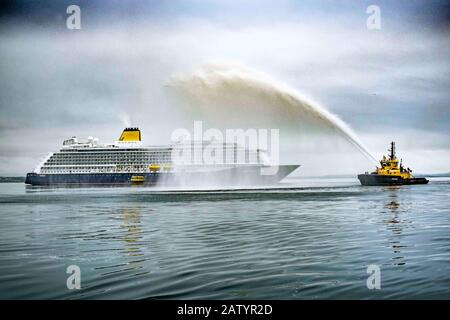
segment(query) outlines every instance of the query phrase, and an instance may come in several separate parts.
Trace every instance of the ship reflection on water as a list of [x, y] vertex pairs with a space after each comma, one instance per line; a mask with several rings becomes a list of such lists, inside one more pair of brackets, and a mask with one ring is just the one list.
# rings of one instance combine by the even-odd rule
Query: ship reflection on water
[[403, 232], [409, 222], [409, 221], [402, 219], [401, 214], [406, 209], [402, 207], [398, 193], [402, 186], [389, 186], [385, 188], [388, 193], [387, 201], [384, 206], [387, 210], [386, 213], [390, 214], [390, 218], [386, 219], [384, 222], [386, 225], [388, 231], [390, 231], [390, 235], [388, 237], [389, 245], [392, 249], [393, 255], [392, 260], [394, 261], [393, 265], [401, 266], [406, 264], [406, 259], [403, 252], [408, 247], [401, 242]]
[[117, 263], [117, 257], [104, 265], [95, 267], [94, 270], [104, 270], [98, 275], [103, 276], [111, 276], [115, 274], [119, 274], [131, 272], [135, 276], [149, 273], [145, 271], [145, 257], [142, 239], [143, 239], [143, 230], [141, 218], [141, 208], [137, 207], [126, 207], [111, 211], [114, 220], [119, 220], [118, 224], [109, 231], [112, 233], [119, 233], [111, 237], [111, 239], [122, 245], [116, 250], [122, 258], [121, 262]]
[[120, 215], [123, 221], [120, 226], [125, 232], [122, 238], [125, 247], [125, 251], [128, 255], [132, 257], [136, 257], [143, 256], [143, 252], [141, 250], [141, 246], [140, 241], [142, 237], [142, 233], [141, 216], [140, 212], [138, 208], [124, 208], [120, 210]]

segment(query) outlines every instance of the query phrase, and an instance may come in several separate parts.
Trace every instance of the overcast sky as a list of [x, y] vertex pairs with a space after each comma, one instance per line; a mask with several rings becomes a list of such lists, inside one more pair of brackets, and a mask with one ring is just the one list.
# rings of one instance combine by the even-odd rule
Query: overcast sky
[[[117, 139], [127, 116], [133, 125], [140, 126], [147, 144], [167, 143], [173, 129], [186, 125], [186, 116], [169, 98], [163, 84], [174, 74], [189, 72], [198, 66], [213, 60], [234, 61], [265, 73], [319, 102], [350, 125], [373, 154], [378, 157], [387, 150], [389, 141], [395, 140], [404, 160], [419, 172], [450, 172], [450, 11], [447, 1], [155, 1], [5, 1], [0, 13], [0, 175], [24, 174], [33, 169], [41, 157], [58, 149], [65, 138], [74, 135], [81, 137], [96, 136], [107, 142]], [[67, 30], [66, 25], [66, 7], [77, 3], [81, 9], [81, 30]], [[369, 30], [366, 25], [368, 5], [377, 4], [381, 10], [381, 30]]]

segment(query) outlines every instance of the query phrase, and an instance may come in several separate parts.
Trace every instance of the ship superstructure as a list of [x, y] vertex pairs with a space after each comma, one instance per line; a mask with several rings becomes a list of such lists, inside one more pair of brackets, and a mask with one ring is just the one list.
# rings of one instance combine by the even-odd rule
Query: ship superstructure
[[[227, 143], [211, 141], [180, 141], [172, 145], [152, 146], [142, 146], [141, 131], [137, 128], [126, 128], [116, 142], [111, 144], [100, 144], [98, 138], [88, 137], [86, 142], [81, 142], [75, 137], [65, 140], [61, 149], [45, 158], [32, 173], [27, 174], [26, 183], [36, 185], [71, 184], [160, 184], [167, 185], [188, 184], [194, 180], [198, 181], [204, 179], [217, 180], [222, 183], [234, 185], [239, 181], [248, 182], [252, 181], [266, 183], [277, 182], [296, 169], [299, 165], [281, 166], [275, 175], [265, 177], [257, 174], [260, 168], [268, 165], [262, 150], [252, 150], [243, 148], [236, 143]], [[212, 150], [220, 151], [221, 157], [211, 165], [197, 159], [207, 145]], [[174, 156], [181, 153], [189, 155], [181, 159], [174, 162]]]
[[[118, 173], [141, 172], [149, 172], [153, 169], [152, 164], [166, 164], [170, 163], [171, 153], [171, 146], [142, 147], [141, 134], [139, 128], [126, 128], [122, 133], [118, 141], [113, 144], [101, 145], [96, 138], [89, 137], [86, 142], [78, 142], [77, 138], [73, 137], [63, 142], [63, 146], [59, 151], [54, 153], [39, 167], [34, 172], [38, 174], [70, 174], [75, 173], [79, 174], [94, 173]], [[165, 168], [163, 165], [160, 170]]]

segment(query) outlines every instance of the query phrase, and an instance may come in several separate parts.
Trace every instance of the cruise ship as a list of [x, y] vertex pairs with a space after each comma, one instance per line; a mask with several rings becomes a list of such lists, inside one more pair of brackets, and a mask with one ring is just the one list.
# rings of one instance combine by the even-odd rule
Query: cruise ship
[[[160, 146], [143, 146], [141, 138], [141, 132], [139, 128], [125, 128], [120, 136], [119, 140], [110, 144], [100, 144], [98, 138], [88, 137], [87, 141], [81, 142], [75, 137], [65, 140], [60, 150], [50, 154], [40, 162], [33, 172], [27, 174], [25, 183], [32, 185], [136, 185], [157, 186], [225, 186], [250, 185], [270, 185], [280, 181], [300, 166], [298, 165], [279, 165], [270, 174], [264, 173], [264, 169], [272, 168], [263, 150], [251, 150], [243, 147], [236, 143], [230, 143], [210, 141], [181, 141], [170, 145]], [[195, 156], [207, 146], [211, 149], [220, 150], [224, 158], [212, 164], [206, 164], [201, 161], [196, 161]], [[174, 155], [183, 153], [190, 156], [182, 161], [173, 161]]]

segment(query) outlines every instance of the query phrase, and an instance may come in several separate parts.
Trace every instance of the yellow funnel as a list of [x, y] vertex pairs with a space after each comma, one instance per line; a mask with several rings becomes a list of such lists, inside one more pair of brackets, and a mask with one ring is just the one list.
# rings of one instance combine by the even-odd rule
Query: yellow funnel
[[124, 142], [132, 142], [141, 141], [141, 133], [139, 129], [140, 128], [125, 128], [122, 133], [119, 139], [119, 141]]

